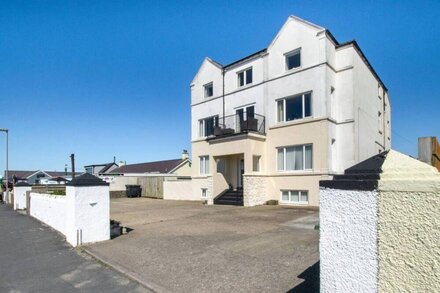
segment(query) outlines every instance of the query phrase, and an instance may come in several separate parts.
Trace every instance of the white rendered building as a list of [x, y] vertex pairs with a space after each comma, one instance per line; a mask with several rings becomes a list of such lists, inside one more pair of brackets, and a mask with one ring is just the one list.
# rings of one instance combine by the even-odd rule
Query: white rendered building
[[391, 147], [390, 103], [386, 88], [355, 41], [340, 44], [328, 30], [291, 15], [267, 48], [230, 64], [223, 66], [209, 58], [205, 59], [191, 84], [191, 112], [193, 169], [192, 180], [193, 190], [210, 203], [256, 205], [264, 204], [269, 200], [277, 200], [282, 204], [319, 206], [319, 181], [341, 173], [349, 167]]

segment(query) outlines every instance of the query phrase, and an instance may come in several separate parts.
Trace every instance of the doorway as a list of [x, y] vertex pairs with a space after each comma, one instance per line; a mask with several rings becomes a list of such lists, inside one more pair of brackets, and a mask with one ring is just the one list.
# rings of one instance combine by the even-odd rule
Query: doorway
[[238, 189], [242, 189], [243, 187], [243, 183], [244, 165], [244, 159], [239, 159], [238, 166], [238, 178], [237, 183], [238, 181], [237, 187]]

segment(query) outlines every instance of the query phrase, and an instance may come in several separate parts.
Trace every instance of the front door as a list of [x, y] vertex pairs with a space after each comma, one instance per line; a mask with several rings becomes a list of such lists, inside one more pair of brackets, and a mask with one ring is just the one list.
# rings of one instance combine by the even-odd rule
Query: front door
[[239, 161], [238, 168], [238, 188], [243, 188], [243, 182], [244, 166], [244, 159], [240, 159]]

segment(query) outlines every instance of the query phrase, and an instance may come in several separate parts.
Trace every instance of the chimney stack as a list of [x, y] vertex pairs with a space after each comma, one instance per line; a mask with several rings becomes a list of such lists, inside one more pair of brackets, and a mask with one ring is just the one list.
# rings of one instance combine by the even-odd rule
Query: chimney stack
[[189, 155], [187, 150], [185, 148], [182, 153], [182, 160], [185, 160], [189, 158]]

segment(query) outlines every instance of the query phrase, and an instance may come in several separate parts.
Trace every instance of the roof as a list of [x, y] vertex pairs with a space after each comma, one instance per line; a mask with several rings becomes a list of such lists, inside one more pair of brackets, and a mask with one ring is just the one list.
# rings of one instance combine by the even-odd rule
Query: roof
[[[389, 91], [381, 79], [368, 60], [356, 41], [354, 40], [342, 43], [339, 43], [332, 33], [328, 30], [295, 16], [290, 15], [286, 23], [292, 19], [299, 21], [303, 23], [321, 30], [325, 31], [327, 37], [329, 37], [335, 45], [336, 49], [352, 45], [356, 50], [366, 65], [381, 85], [386, 91]], [[224, 66], [217, 62], [212, 59], [206, 58], [213, 63], [214, 63], [224, 70], [238, 64], [243, 63], [259, 55], [267, 53], [268, 47], [258, 51]]]
[[139, 173], [161, 173], [163, 174], [168, 173], [185, 161], [189, 159], [174, 159], [172, 160], [168, 160], [151, 162], [134, 164], [125, 165], [117, 168], [109, 172], [108, 174], [116, 174]]
[[86, 167], [92, 167], [101, 166], [105, 166], [109, 163], [105, 163], [101, 164], [95, 164], [83, 166]]
[[99, 171], [99, 173], [104, 173], [110, 169], [113, 165], [116, 165], [117, 167], [119, 166], [115, 163], [114, 162], [106, 164], [104, 168]]
[[[53, 177], [72, 177], [72, 172], [56, 171], [43, 171], [46, 173], [50, 176]], [[84, 173], [85, 172], [75, 172], [75, 176], [78, 176]]]
[[93, 175], [88, 173], [85, 173], [80, 176], [76, 177], [71, 181], [67, 183], [66, 184], [66, 185], [71, 186], [106, 186], [110, 185], [108, 183]]
[[30, 171], [28, 170], [8, 170], [8, 176], [10, 180], [14, 175], [19, 178], [24, 178], [24, 179], [28, 177], [37, 172], [39, 171], [37, 170]]
[[[8, 170], [8, 174], [9, 180], [12, 180], [14, 176], [18, 178], [17, 179], [21, 180], [25, 180], [29, 177], [39, 172], [45, 173], [51, 177], [70, 177], [72, 176], [72, 172], [57, 171], [53, 171], [33, 170]], [[75, 172], [76, 177], [77, 176], [83, 174], [83, 172]]]
[[235, 61], [227, 65], [223, 66], [223, 69], [227, 69], [235, 65], [240, 63], [245, 62], [261, 54], [263, 54], [267, 52], [267, 48], [263, 48], [265, 49], [260, 50], [245, 57]]

